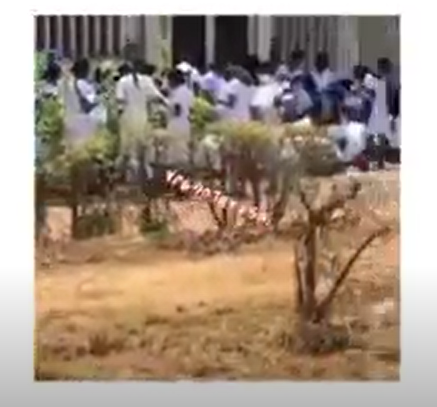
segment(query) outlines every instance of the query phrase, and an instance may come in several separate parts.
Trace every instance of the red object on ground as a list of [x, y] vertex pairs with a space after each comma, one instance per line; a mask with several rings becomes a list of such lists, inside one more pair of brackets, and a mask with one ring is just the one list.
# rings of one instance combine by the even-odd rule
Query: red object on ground
[[360, 154], [356, 156], [352, 162], [352, 165], [356, 167], [361, 171], [365, 172], [369, 170], [369, 163], [368, 159], [363, 155], [365, 154]]

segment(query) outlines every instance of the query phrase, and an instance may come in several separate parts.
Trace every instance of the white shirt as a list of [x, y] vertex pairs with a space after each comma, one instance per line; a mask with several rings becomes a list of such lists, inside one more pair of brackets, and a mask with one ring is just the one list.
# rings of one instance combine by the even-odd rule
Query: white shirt
[[281, 94], [282, 90], [281, 84], [275, 81], [273, 77], [269, 77], [267, 78], [260, 78], [260, 85], [255, 88], [251, 105], [263, 109], [268, 109], [274, 106], [274, 102], [275, 98]]
[[320, 72], [314, 71], [312, 72], [312, 76], [316, 84], [318, 91], [321, 91], [325, 89], [328, 85], [334, 81], [334, 73], [328, 68]]
[[226, 88], [226, 92], [228, 96], [233, 95], [236, 99], [235, 103], [233, 107], [229, 109], [229, 115], [231, 119], [242, 120], [250, 120], [250, 107], [254, 91], [254, 87], [246, 85], [239, 80], [233, 77], [227, 84]]
[[74, 78], [66, 78], [62, 83], [60, 93], [65, 111], [64, 121], [66, 138], [69, 143], [77, 144], [87, 140], [95, 134], [97, 130], [99, 122], [93, 114], [94, 109], [89, 112], [85, 112], [82, 107], [78, 93], [89, 103], [93, 104], [97, 102], [97, 94], [95, 88], [89, 81], [82, 79], [77, 80]]
[[201, 85], [202, 89], [206, 91], [211, 93], [216, 100], [219, 97], [221, 89], [226, 83], [226, 82], [223, 77], [222, 77], [214, 72], [210, 71], [209, 71], [201, 77]]
[[118, 81], [116, 85], [116, 98], [123, 103], [125, 113], [126, 112], [139, 112], [140, 111], [147, 115], [147, 103], [156, 98], [161, 98], [163, 97], [150, 76], [137, 74], [138, 81], [137, 85], [132, 74], [127, 74]]
[[385, 79], [380, 79], [372, 78], [373, 82], [368, 81], [369, 85], [366, 86], [372, 86], [375, 91], [375, 99], [373, 103], [371, 115], [369, 119], [368, 128], [370, 133], [375, 134], [385, 134], [386, 136], [391, 133], [390, 120], [387, 105], [387, 93], [386, 91], [387, 87]]
[[68, 78], [63, 81], [61, 87], [61, 93], [67, 116], [68, 115], [84, 114], [80, 101], [79, 96], [77, 92], [79, 92], [82, 97], [88, 101], [88, 103], [96, 103], [97, 99], [97, 95], [95, 87], [89, 81], [82, 79]]
[[260, 78], [260, 85], [256, 87], [254, 91], [252, 100], [251, 105], [259, 110], [263, 117], [270, 114], [274, 114], [276, 110], [274, 106], [274, 102], [276, 97], [280, 96], [282, 92], [281, 84], [274, 80], [274, 78], [270, 76], [264, 76]]
[[[169, 117], [168, 124], [168, 128], [170, 131], [174, 131], [186, 133], [190, 131], [190, 122], [189, 118], [190, 114], [190, 110], [194, 103], [194, 95], [191, 89], [186, 85], [181, 85], [171, 90], [169, 97], [170, 112]], [[173, 113], [176, 105], [180, 106], [181, 111], [180, 115], [176, 116]]]

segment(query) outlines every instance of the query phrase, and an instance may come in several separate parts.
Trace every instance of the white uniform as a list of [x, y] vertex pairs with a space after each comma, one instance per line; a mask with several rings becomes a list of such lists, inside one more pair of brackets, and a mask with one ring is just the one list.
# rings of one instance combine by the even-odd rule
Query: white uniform
[[80, 101], [80, 97], [87, 101], [88, 103], [93, 104], [97, 102], [97, 95], [94, 86], [86, 80], [82, 79], [68, 78], [63, 81], [60, 92], [65, 111], [64, 121], [66, 142], [70, 145], [77, 146], [93, 137], [96, 133], [99, 127], [99, 123], [92, 111], [85, 112]]
[[132, 73], [121, 77], [116, 86], [116, 97], [123, 105], [123, 112], [120, 118], [120, 132], [121, 150], [123, 154], [129, 154], [134, 152], [139, 144], [147, 144], [148, 116], [148, 103], [153, 99], [163, 97], [155, 85], [151, 77], [144, 75], [137, 74], [138, 83], [135, 83]]
[[281, 85], [270, 76], [264, 75], [260, 79], [260, 85], [255, 88], [252, 99], [251, 104], [252, 107], [256, 108], [259, 112], [263, 121], [271, 122], [277, 117], [276, 108], [275, 110], [274, 102], [276, 97], [280, 96], [282, 90]]
[[[180, 163], [183, 164], [188, 162], [189, 156], [190, 126], [190, 122], [189, 118], [191, 109], [194, 103], [194, 95], [191, 89], [187, 85], [183, 84], [171, 90], [169, 97], [170, 112], [168, 122], [168, 129], [171, 135], [170, 142], [168, 146], [167, 155], [168, 162], [174, 164]], [[173, 114], [176, 104], [180, 107], [181, 111], [177, 116]]]
[[254, 87], [245, 84], [236, 78], [232, 78], [227, 84], [226, 92], [228, 96], [232, 95], [236, 99], [234, 106], [229, 109], [229, 118], [235, 120], [245, 121], [249, 121], [251, 117], [250, 114], [250, 107], [254, 91]]
[[371, 114], [368, 125], [368, 130], [370, 134], [384, 134], [388, 136], [391, 132], [390, 127], [390, 120], [388, 112], [387, 103], [387, 90], [386, 81], [383, 79], [378, 79], [374, 82], [375, 86], [375, 99], [373, 105]]
[[[335, 141], [337, 157], [343, 162], [347, 163], [352, 162], [355, 157], [364, 151], [366, 144], [366, 129], [364, 124], [357, 122], [348, 122], [343, 124], [331, 126], [328, 129], [328, 136], [332, 138]], [[345, 148], [341, 151], [337, 143], [345, 140]]]
[[313, 71], [311, 75], [314, 80], [315, 83], [319, 92], [324, 90], [330, 84], [334, 81], [334, 74], [330, 69], [326, 69], [321, 72]]

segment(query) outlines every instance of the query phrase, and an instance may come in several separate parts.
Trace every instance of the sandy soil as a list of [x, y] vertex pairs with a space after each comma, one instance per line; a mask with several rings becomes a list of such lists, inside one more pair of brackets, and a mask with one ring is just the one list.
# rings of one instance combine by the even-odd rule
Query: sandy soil
[[[185, 254], [159, 250], [142, 239], [133, 237], [102, 239], [69, 245], [67, 260], [47, 270], [36, 270], [35, 288], [36, 304], [35, 369], [37, 379], [168, 379], [189, 378], [216, 379], [365, 380], [398, 380], [400, 359], [399, 327], [399, 235], [396, 230], [390, 238], [373, 244], [358, 263], [336, 303], [336, 318], [349, 326], [354, 339], [348, 349], [323, 355], [303, 355], [298, 353], [288, 344], [294, 333], [292, 258], [289, 242], [271, 240], [243, 248], [236, 254], [222, 254], [196, 261]], [[381, 217], [398, 221], [398, 175], [383, 175], [381, 192], [366, 193], [360, 204], [364, 212], [373, 201]], [[184, 209], [182, 218], [191, 225], [195, 224], [193, 206]], [[358, 227], [347, 239], [351, 242], [359, 242], [365, 232]]]

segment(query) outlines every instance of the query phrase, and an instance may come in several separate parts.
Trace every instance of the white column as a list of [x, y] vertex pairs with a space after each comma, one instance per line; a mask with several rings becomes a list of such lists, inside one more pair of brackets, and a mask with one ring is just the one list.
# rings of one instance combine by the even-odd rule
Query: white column
[[257, 16], [248, 16], [248, 28], [247, 26], [248, 34], [247, 32], [248, 40], [248, 54], [252, 55], [257, 53], [257, 23], [256, 25], [257, 20]]
[[109, 15], [105, 18], [107, 18], [107, 33], [105, 33], [107, 37], [107, 53], [111, 56], [114, 52], [113, 46], [113, 42], [114, 20], [113, 22], [114, 16], [110, 15]]
[[268, 60], [272, 35], [272, 17], [268, 16], [258, 16], [257, 39], [257, 54], [258, 58], [262, 61], [264, 60]]
[[159, 54], [160, 50], [159, 48], [160, 44], [159, 17], [157, 16], [146, 16], [146, 58], [149, 63], [154, 64], [158, 64], [159, 60]]
[[[172, 58], [172, 50], [173, 28], [173, 16], [158, 16], [159, 25], [159, 29], [160, 33], [159, 38], [160, 38], [159, 51], [159, 64], [162, 69], [163, 65], [169, 64], [171, 65], [173, 63]], [[165, 57], [169, 60], [164, 64], [164, 53], [165, 51]], [[162, 27], [162, 22], [165, 22], [165, 27]]]
[[49, 16], [45, 16], [43, 17], [44, 23], [44, 49], [46, 50], [50, 48], [50, 18]]
[[81, 17], [83, 22], [83, 35], [82, 33], [83, 39], [83, 50], [84, 56], [88, 58], [90, 54], [89, 33], [89, 20], [90, 16], [85, 15]]
[[120, 18], [118, 36], [118, 46], [121, 56], [121, 51], [123, 50], [124, 44], [124, 40], [126, 36], [126, 33], [125, 20], [124, 16], [121, 16]]
[[350, 75], [352, 67], [359, 63], [359, 46], [358, 23], [358, 17], [354, 16], [337, 16], [337, 69], [340, 75]]
[[100, 55], [101, 51], [100, 43], [101, 33], [101, 16], [96, 15], [94, 18], [94, 34], [93, 32], [94, 40], [94, 52], [96, 55]]
[[62, 16], [57, 16], [56, 18], [57, 22], [56, 23], [57, 27], [56, 32], [56, 48], [62, 52], [63, 46], [63, 21]]
[[125, 29], [126, 27], [125, 36], [125, 43], [128, 40], [132, 42], [136, 42], [137, 41], [137, 37], [136, 32], [137, 34], [136, 25], [136, 17], [134, 16], [124, 16], [123, 18], [125, 21]]
[[76, 16], [70, 16], [69, 20], [70, 30], [70, 47], [73, 58], [77, 58], [77, 53], [76, 55], [77, 50], [76, 43], [76, 28], [77, 30], [76, 23]]
[[206, 50], [205, 48], [206, 62], [208, 64], [213, 63], [215, 59], [215, 16], [211, 15], [207, 15], [205, 23], [206, 27], [206, 40], [205, 44]]
[[143, 16], [138, 16], [139, 22], [138, 21], [139, 27], [139, 37], [140, 49], [141, 57], [143, 58], [149, 63], [147, 56], [147, 28], [146, 30], [147, 24], [147, 16], [141, 15]]

